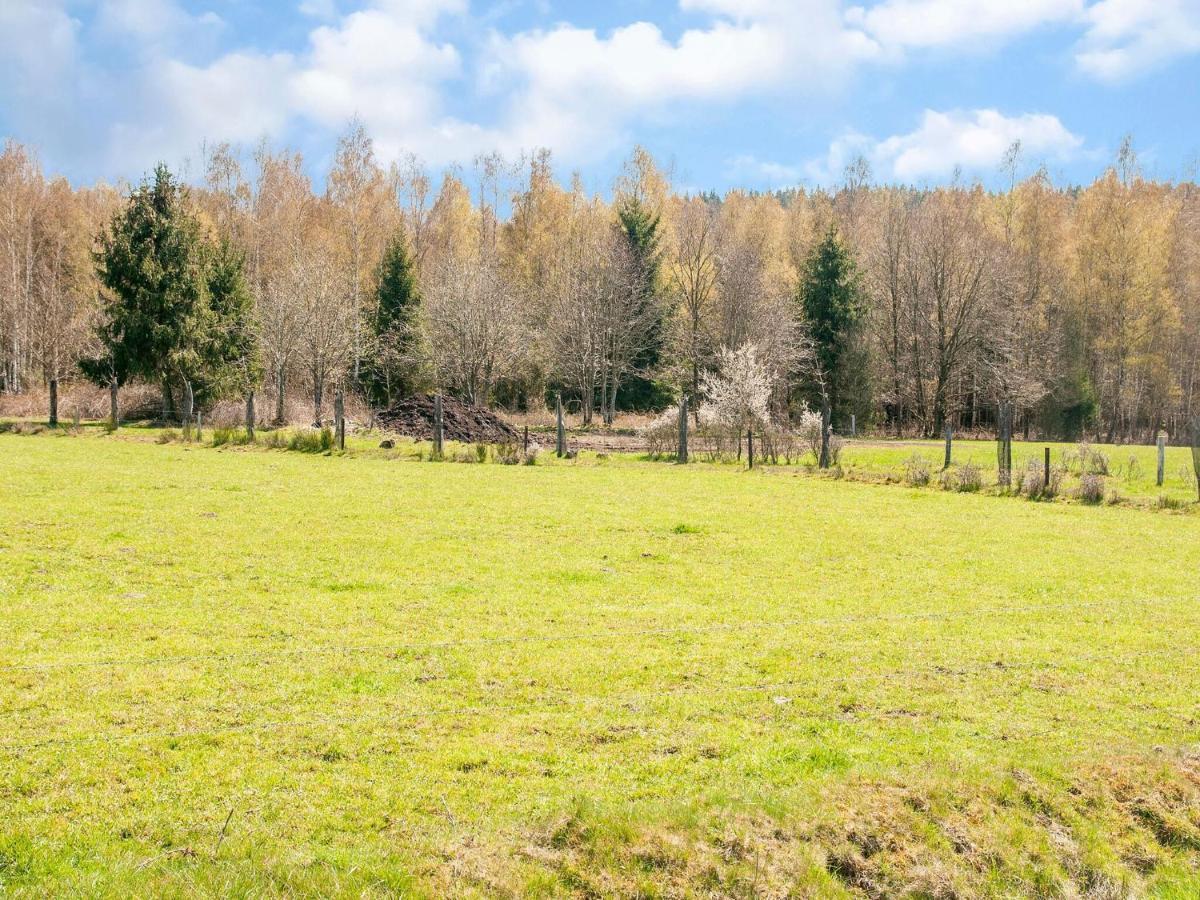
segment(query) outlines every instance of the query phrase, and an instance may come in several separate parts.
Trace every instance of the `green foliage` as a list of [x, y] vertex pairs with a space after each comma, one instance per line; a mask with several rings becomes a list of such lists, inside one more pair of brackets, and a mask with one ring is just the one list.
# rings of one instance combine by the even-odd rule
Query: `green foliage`
[[651, 325], [646, 345], [633, 361], [635, 370], [645, 371], [657, 366], [661, 356], [664, 339], [663, 311], [659, 299], [662, 258], [661, 241], [661, 215], [650, 209], [635, 197], [628, 197], [617, 208], [618, 226], [632, 260], [642, 312], [650, 315]]
[[163, 165], [156, 167], [153, 179], [137, 188], [100, 237], [95, 259], [99, 280], [105, 292], [102, 319], [96, 331], [103, 351], [80, 363], [84, 375], [100, 385], [115, 379], [121, 384], [134, 377], [166, 384], [189, 383], [198, 402], [214, 399], [235, 388], [245, 389], [261, 376], [251, 319], [253, 306], [242, 274], [242, 258], [227, 245], [210, 246], [188, 206], [186, 191]]
[[216, 247], [210, 249], [207, 255], [208, 267], [207, 279], [210, 313], [210, 326], [204, 335], [202, 397], [207, 400], [233, 394], [243, 394], [253, 389], [262, 381], [263, 369], [259, 345], [257, 340], [254, 303], [244, 277], [244, 255], [223, 239]]
[[850, 251], [832, 225], [809, 254], [797, 291], [797, 298], [813, 344], [814, 362], [809, 380], [810, 396], [818, 406], [827, 401], [836, 422], [838, 416], [849, 416], [847, 405], [852, 405], [857, 414], [869, 409], [868, 358], [859, 345], [860, 329], [864, 316], [865, 303], [856, 264]]
[[420, 304], [420, 296], [414, 265], [403, 232], [397, 232], [387, 246], [378, 271], [375, 310], [370, 322], [372, 346], [365, 361], [362, 378], [368, 400], [377, 406], [385, 407], [415, 392], [415, 359], [418, 339], [417, 320]]

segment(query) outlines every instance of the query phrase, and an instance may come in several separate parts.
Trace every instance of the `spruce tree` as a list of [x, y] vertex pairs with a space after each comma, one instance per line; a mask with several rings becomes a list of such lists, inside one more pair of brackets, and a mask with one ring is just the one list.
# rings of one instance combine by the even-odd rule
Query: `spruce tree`
[[95, 358], [81, 361], [82, 373], [99, 384], [124, 383], [133, 377], [160, 383], [167, 398], [173, 386], [184, 389], [185, 415], [190, 415], [195, 401], [211, 401], [258, 378], [258, 363], [251, 317], [252, 304], [243, 278], [241, 257], [225, 244], [214, 247], [206, 241], [197, 220], [188, 207], [186, 191], [160, 163], [151, 179], [137, 188], [100, 237], [95, 259], [99, 280], [106, 294], [97, 333], [102, 350]]
[[832, 225], [808, 256], [798, 290], [798, 300], [812, 342], [813, 358], [808, 380], [809, 396], [819, 404], [828, 427], [835, 416], [849, 413], [847, 407], [861, 400], [867, 389], [865, 359], [858, 347], [858, 337], [864, 309], [864, 301], [856, 265], [850, 252]]
[[[648, 317], [649, 326], [644, 345], [632, 361], [633, 373], [625, 388], [625, 397], [636, 407], [654, 408], [672, 400], [672, 390], [658, 385], [642, 373], [650, 372], [656, 369], [660, 363], [664, 341], [663, 307], [659, 302], [662, 264], [661, 235], [661, 216], [635, 197], [629, 197], [619, 204], [617, 211], [619, 229], [633, 262], [640, 306], [637, 318]], [[609, 411], [610, 417], [616, 413], [614, 409]]]
[[385, 407], [413, 392], [415, 388], [415, 361], [417, 341], [417, 320], [420, 298], [413, 261], [403, 233], [399, 232], [389, 242], [378, 270], [375, 309], [371, 323], [372, 347], [364, 369], [364, 382], [368, 397], [373, 404]]

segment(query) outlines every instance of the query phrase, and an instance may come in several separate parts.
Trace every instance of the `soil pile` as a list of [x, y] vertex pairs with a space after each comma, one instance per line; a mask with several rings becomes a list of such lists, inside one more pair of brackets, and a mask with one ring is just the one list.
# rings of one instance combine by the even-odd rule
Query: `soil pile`
[[[445, 440], [467, 443], [505, 443], [518, 441], [519, 436], [515, 429], [490, 410], [449, 397], [442, 396], [443, 420], [443, 436]], [[399, 402], [390, 408], [376, 413], [376, 422], [383, 429], [421, 440], [431, 440], [433, 436], [434, 414], [434, 399], [432, 395], [415, 395]]]

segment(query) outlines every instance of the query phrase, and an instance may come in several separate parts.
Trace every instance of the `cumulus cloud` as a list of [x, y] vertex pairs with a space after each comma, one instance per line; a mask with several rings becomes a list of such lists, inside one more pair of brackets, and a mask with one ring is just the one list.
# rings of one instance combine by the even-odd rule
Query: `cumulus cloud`
[[1083, 147], [1083, 140], [1071, 132], [1053, 115], [1033, 113], [1007, 117], [993, 108], [971, 111], [925, 111], [918, 127], [911, 132], [877, 140], [858, 133], [848, 133], [834, 141], [825, 159], [810, 163], [807, 170], [811, 177], [822, 183], [837, 181], [846, 166], [859, 155], [869, 161], [877, 178], [911, 183], [944, 178], [958, 169], [975, 174], [994, 173], [1010, 146], [1019, 141], [1026, 156], [1034, 159], [1064, 161], [1073, 157]]
[[1088, 8], [1086, 15], [1087, 29], [1075, 58], [1081, 71], [1101, 80], [1117, 81], [1166, 64], [1178, 57], [1200, 52], [1200, 5], [1193, 0], [1101, 0]]
[[860, 28], [886, 48], [897, 50], [911, 48], [955, 47], [1013, 37], [1048, 25], [1074, 21], [1083, 13], [1083, 0], [884, 0], [870, 7], [854, 6], [847, 10], [846, 19], [849, 24]]
[[622, 129], [635, 117], [654, 114], [673, 103], [726, 102], [746, 95], [790, 89], [818, 93], [843, 81], [861, 62], [876, 55], [877, 47], [866, 35], [844, 26], [839, 0], [800, 0], [787, 4], [753, 0], [681, 0], [683, 9], [717, 16], [707, 27], [686, 29], [676, 40], [668, 39], [654, 23], [638, 22], [601, 35], [594, 30], [565, 25], [546, 31], [532, 31], [492, 40], [487, 68], [489, 84], [506, 86], [512, 97], [503, 131], [512, 142], [527, 146], [542, 142], [571, 153], [600, 153], [623, 140]]

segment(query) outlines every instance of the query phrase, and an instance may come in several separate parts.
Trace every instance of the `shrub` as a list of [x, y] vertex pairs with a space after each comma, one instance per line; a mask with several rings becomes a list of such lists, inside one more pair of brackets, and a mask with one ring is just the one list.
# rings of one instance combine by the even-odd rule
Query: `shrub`
[[904, 476], [906, 483], [912, 486], [927, 486], [931, 480], [931, 467], [928, 459], [918, 454], [913, 454], [904, 464]]
[[974, 492], [978, 491], [982, 488], [983, 482], [982, 471], [980, 467], [969, 462], [962, 465], [958, 468], [957, 475], [958, 481], [957, 490], [961, 492]]
[[1078, 498], [1085, 503], [1094, 504], [1100, 503], [1104, 500], [1105, 492], [1105, 481], [1104, 476], [1089, 472], [1085, 472], [1080, 478], [1080, 482], [1077, 491]]
[[173, 442], [178, 439], [178, 434], [172, 429], [165, 429], [156, 437], [156, 443], [161, 444], [165, 444]]
[[804, 408], [798, 419], [797, 431], [801, 440], [813, 456], [814, 462], [819, 462], [821, 446], [822, 418], [821, 414]]
[[227, 426], [222, 426], [213, 428], [211, 446], [218, 447], [227, 444], [243, 445], [249, 443], [249, 438], [245, 430], [237, 427]]
[[333, 447], [333, 431], [327, 426], [323, 426], [318, 432], [310, 429], [293, 432], [288, 440], [286, 445], [288, 449], [293, 451], [314, 453], [331, 451]]

